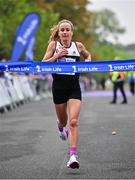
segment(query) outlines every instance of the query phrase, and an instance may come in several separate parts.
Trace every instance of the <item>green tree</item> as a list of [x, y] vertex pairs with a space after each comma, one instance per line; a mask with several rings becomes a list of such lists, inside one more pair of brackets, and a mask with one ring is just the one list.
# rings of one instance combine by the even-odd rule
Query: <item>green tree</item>
[[94, 29], [93, 29], [96, 34], [96, 39], [98, 43], [101, 42], [105, 42], [110, 40], [108, 39], [110, 39], [117, 43], [118, 39], [118, 35], [124, 33], [125, 31], [125, 29], [124, 28], [120, 26], [119, 22], [114, 12], [111, 11], [107, 9], [103, 9], [103, 10], [97, 12], [95, 18], [94, 16], [93, 23]]
[[88, 10], [87, 5], [91, 2], [87, 0], [61, 0], [55, 0], [51, 3], [52, 5], [53, 10], [55, 13], [59, 13], [59, 19], [66, 19], [71, 20], [74, 25], [75, 29], [74, 38], [75, 40], [83, 42], [88, 49], [89, 49], [92, 47], [93, 41], [93, 35], [91, 29], [92, 29], [92, 25], [91, 22], [94, 15], [95, 14]]
[[21, 23], [27, 13], [33, 12], [37, 12], [40, 16], [41, 20], [41, 23], [39, 29], [37, 30], [36, 37], [36, 41], [34, 50], [35, 58], [33, 59], [41, 60], [41, 59], [43, 56], [43, 54], [42, 54], [47, 45], [47, 41], [48, 41], [50, 27], [57, 21], [58, 17], [58, 15], [53, 13], [50, 13], [48, 10], [40, 8], [35, 1], [25, 0], [17, 1], [19, 0], [11, 0], [3, 1], [5, 0], [0, 0], [0, 13], [1, 17], [0, 26], [0, 59], [6, 58], [4, 59], [9, 59], [11, 55], [11, 51], [13, 47], [14, 37], [16, 29], [20, 23]]

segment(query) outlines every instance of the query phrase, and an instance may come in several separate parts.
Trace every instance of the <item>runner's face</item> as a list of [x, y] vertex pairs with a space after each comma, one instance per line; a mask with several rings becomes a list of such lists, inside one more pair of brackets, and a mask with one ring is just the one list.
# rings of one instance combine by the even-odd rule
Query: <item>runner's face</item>
[[61, 25], [60, 23], [59, 30], [59, 36], [61, 40], [66, 40], [71, 41], [73, 33], [71, 27], [72, 26], [68, 23], [62, 23]]

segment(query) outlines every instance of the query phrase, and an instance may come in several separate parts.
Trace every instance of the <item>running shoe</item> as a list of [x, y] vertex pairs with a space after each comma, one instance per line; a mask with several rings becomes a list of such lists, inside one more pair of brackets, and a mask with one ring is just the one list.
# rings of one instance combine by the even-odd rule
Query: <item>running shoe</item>
[[61, 139], [65, 141], [66, 140], [68, 139], [68, 132], [67, 128], [63, 127], [63, 131], [59, 131], [59, 135]]
[[67, 167], [70, 168], [74, 169], [78, 169], [80, 165], [79, 164], [79, 163], [76, 158], [77, 158], [76, 155], [72, 155], [71, 157], [70, 155], [70, 158], [68, 162], [67, 163]]

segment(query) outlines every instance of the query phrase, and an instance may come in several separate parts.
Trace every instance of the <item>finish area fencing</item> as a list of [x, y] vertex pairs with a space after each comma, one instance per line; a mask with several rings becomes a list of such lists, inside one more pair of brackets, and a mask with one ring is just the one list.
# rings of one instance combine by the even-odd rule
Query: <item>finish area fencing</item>
[[40, 75], [36, 76], [26, 75], [22, 74], [22, 75], [13, 74], [13, 75], [6, 73], [4, 73], [4, 74], [0, 76], [0, 113], [3, 113], [11, 110], [29, 101], [34, 100], [36, 101], [41, 99], [42, 98], [47, 98], [51, 96], [50, 90], [51, 88], [51, 78], [49, 79], [47, 75], [41, 77]]

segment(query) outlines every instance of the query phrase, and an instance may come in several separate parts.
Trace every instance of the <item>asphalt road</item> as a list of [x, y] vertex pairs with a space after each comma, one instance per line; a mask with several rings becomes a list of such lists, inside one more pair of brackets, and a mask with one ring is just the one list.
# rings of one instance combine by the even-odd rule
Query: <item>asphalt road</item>
[[[128, 95], [128, 104], [124, 105], [120, 104], [120, 96], [119, 101], [116, 105], [110, 105], [111, 97], [102, 92], [93, 95], [88, 93], [84, 94], [81, 112], [79, 120], [79, 138], [78, 155], [80, 163], [80, 169], [75, 170], [65, 167], [69, 157], [68, 151], [69, 143], [61, 141], [58, 136], [55, 113], [54, 107], [51, 98], [35, 102], [29, 102], [10, 112], [0, 115], [0, 179], [135, 179], [135, 97]], [[112, 135], [112, 131], [116, 131], [116, 135]]]

